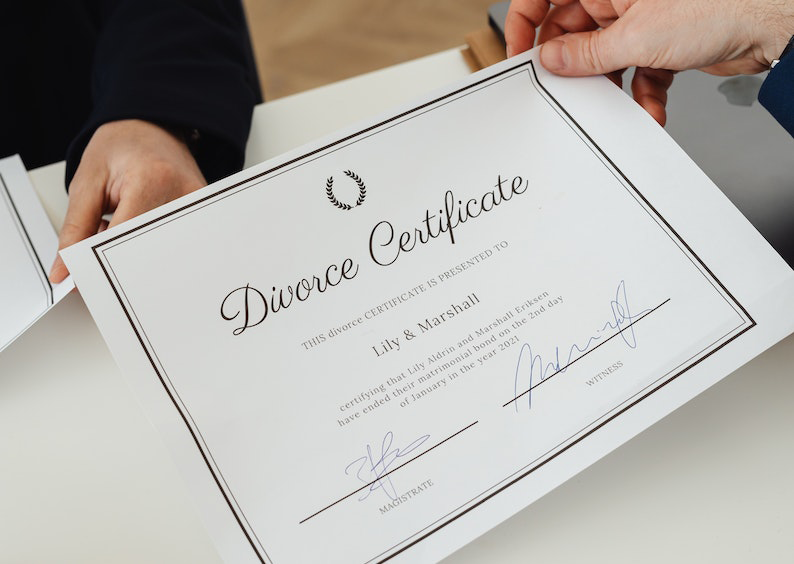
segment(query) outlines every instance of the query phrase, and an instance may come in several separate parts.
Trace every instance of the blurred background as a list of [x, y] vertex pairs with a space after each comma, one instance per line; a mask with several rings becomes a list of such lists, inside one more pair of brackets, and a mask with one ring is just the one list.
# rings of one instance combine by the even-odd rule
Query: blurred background
[[464, 44], [464, 36], [468, 33], [488, 26], [487, 7], [496, 0], [243, 0], [247, 14], [261, 82], [267, 101]]

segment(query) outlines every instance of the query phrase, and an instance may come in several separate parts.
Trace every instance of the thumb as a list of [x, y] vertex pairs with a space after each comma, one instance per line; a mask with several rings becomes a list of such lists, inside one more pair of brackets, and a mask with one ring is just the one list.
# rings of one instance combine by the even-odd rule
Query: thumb
[[621, 27], [617, 22], [607, 28], [595, 31], [574, 33], [567, 34], [546, 42], [541, 48], [540, 55], [540, 61], [547, 70], [565, 76], [583, 76], [605, 74], [635, 65], [628, 55], [633, 51], [626, 46], [620, 33]]
[[[70, 186], [68, 207], [62, 228], [59, 237], [59, 251], [88, 237], [97, 233], [102, 219], [102, 215], [104, 211], [106, 174], [101, 167], [92, 167], [90, 163], [84, 165], [83, 161], [89, 160], [84, 157]], [[52, 283], [59, 283], [67, 277], [68, 271], [61, 257], [57, 255], [50, 272], [49, 278]]]

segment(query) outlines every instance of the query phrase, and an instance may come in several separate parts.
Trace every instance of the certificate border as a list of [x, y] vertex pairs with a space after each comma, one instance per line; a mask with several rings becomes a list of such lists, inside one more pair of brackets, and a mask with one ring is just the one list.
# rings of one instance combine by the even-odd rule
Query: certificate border
[[13, 220], [18, 234], [26, 250], [38, 278], [44, 290], [46, 307], [14, 335], [4, 343], [0, 343], [0, 352], [25, 332], [45, 314], [54, 303], [54, 291], [37, 250], [20, 214], [14, 199], [2, 173], [0, 171], [0, 185], [2, 185], [3, 200], [7, 209]]
[[[562, 442], [564, 446], [536, 465], [514, 477], [508, 475], [506, 484], [487, 490], [436, 521], [426, 526], [369, 561], [385, 561], [393, 558], [472, 510], [549, 462], [600, 428], [707, 358], [756, 325], [755, 320], [661, 214], [654, 207], [607, 155], [602, 149], [538, 79], [533, 60], [529, 60], [513, 66], [368, 127], [237, 182], [121, 233], [91, 247], [95, 257], [114, 293], [130, 325], [169, 399], [179, 413], [227, 505], [260, 562], [273, 562], [260, 542], [219, 469], [213, 468], [214, 459], [190, 413], [182, 403], [175, 388], [171, 390], [166, 382], [167, 376], [158, 367], [157, 355], [142, 326], [140, 332], [133, 319], [137, 317], [132, 306], [125, 305], [126, 294], [105, 254], [110, 249], [140, 235], [142, 230], [178, 219], [184, 211], [189, 213], [239, 192], [229, 193], [236, 188], [246, 189], [258, 185], [274, 172], [284, 173], [295, 165], [305, 164], [312, 157], [370, 133], [410, 116], [429, 111], [450, 102], [452, 98], [487, 87], [524, 68], [528, 71], [533, 85], [540, 94], [614, 175], [617, 171], [619, 182], [639, 198], [638, 203], [665, 232], [722, 297], [749, 325], [643, 395], [621, 408], [617, 406], [611, 410], [620, 409], [611, 415], [607, 412], [598, 419], [606, 418], [594, 427], [577, 438], [575, 434]], [[725, 338], [730, 332], [691, 357], [696, 357]], [[632, 397], [635, 397], [668, 375], [664, 375]]]
[[53, 289], [35, 246], [27, 230], [5, 180], [2, 173], [0, 173], [0, 180], [5, 196], [4, 200], [11, 216], [14, 217], [18, 232], [26, 247], [27, 252], [31, 260], [34, 264], [34, 268], [45, 292], [48, 305], [54, 305]]

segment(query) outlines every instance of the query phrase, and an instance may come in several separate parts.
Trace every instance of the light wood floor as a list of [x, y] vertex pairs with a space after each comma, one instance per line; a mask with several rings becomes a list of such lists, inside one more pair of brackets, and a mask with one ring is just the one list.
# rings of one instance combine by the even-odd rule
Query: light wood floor
[[243, 0], [248, 17], [261, 81], [266, 99], [273, 99], [464, 44], [464, 34], [488, 26], [487, 8], [495, 0]]

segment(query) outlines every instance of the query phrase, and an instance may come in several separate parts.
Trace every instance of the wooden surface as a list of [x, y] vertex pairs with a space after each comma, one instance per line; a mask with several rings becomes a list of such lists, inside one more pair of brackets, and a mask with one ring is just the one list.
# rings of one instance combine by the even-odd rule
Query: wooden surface
[[467, 33], [488, 26], [487, 8], [494, 0], [244, 0], [260, 76], [266, 99], [270, 100], [347, 78], [464, 44]]
[[506, 52], [505, 47], [495, 32], [490, 27], [486, 27], [470, 33], [465, 36], [465, 40], [468, 47], [465, 49], [464, 56], [467, 62], [473, 71], [479, 70], [487, 67], [506, 59]]

